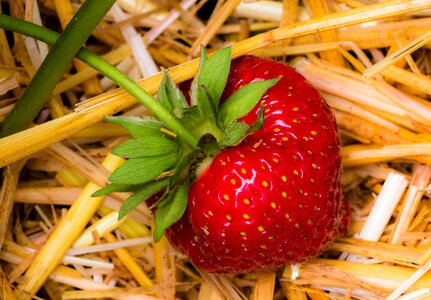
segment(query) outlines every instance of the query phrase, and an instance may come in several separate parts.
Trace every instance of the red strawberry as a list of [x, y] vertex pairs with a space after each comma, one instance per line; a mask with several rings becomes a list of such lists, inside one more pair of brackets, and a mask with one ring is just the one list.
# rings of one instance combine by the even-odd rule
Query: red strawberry
[[[191, 187], [188, 196], [188, 208], [182, 219], [167, 230], [167, 236], [175, 247], [189, 256], [194, 264], [210, 272], [224, 272], [243, 273], [299, 262], [319, 254], [331, 241], [344, 232], [348, 217], [340, 183], [341, 162], [336, 123], [331, 111], [319, 94], [303, 77], [288, 66], [265, 59], [249, 56], [233, 60], [223, 98], [228, 97], [240, 87], [250, 82], [281, 77], [280, 81], [266, 92], [261, 101], [265, 110], [264, 126], [236, 146], [225, 149], [214, 158], [210, 166], [200, 174]], [[241, 120], [250, 124], [257, 118], [259, 104]]]
[[[107, 120], [123, 125], [132, 135], [132, 139], [114, 149], [112, 153], [129, 159], [110, 176], [111, 185], [97, 192], [97, 196], [116, 191], [134, 192], [121, 207], [120, 216], [124, 216], [143, 200], [149, 199], [154, 211], [155, 227], [154, 239], [158, 241], [164, 232], [175, 247], [188, 256], [195, 265], [209, 272], [226, 273], [243, 273], [295, 263], [317, 255], [333, 240], [344, 232], [348, 222], [348, 208], [343, 196], [340, 181], [341, 163], [337, 128], [333, 114], [320, 95], [303, 77], [286, 65], [266, 59], [249, 56], [230, 61], [230, 48], [224, 48], [208, 58], [203, 50], [198, 74], [191, 84], [182, 86], [184, 91], [190, 90], [191, 106], [166, 74], [158, 93], [158, 102], [151, 105], [158, 120], [132, 117], [114, 117]], [[165, 136], [165, 127], [172, 129], [178, 136]]]

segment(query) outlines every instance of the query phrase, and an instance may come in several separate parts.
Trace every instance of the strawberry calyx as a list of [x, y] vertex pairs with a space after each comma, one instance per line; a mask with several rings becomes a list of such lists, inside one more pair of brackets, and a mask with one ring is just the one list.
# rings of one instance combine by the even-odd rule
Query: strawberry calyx
[[120, 220], [142, 202], [162, 194], [151, 206], [154, 211], [155, 227], [154, 238], [157, 242], [162, 236], [166, 229], [179, 220], [186, 210], [189, 189], [198, 175], [197, 170], [202, 162], [208, 162], [225, 148], [237, 145], [247, 136], [262, 127], [264, 116], [262, 106], [255, 122], [250, 125], [238, 120], [250, 112], [258, 103], [266, 91], [278, 82], [279, 78], [251, 82], [241, 87], [221, 104], [221, 100], [230, 69], [231, 55], [231, 47], [224, 48], [207, 57], [206, 49], [202, 47], [199, 69], [191, 84], [189, 92], [189, 100], [170, 78], [166, 69], [157, 94], [157, 100], [169, 113], [171, 118], [178, 120], [191, 135], [198, 141], [197, 145], [192, 145], [174, 132], [168, 130], [163, 122], [154, 117], [105, 117], [106, 121], [123, 126], [130, 134], [132, 138], [113, 149], [112, 154], [128, 159], [109, 176], [110, 184], [92, 195], [101, 196], [114, 192], [133, 192], [120, 208], [119, 215]]

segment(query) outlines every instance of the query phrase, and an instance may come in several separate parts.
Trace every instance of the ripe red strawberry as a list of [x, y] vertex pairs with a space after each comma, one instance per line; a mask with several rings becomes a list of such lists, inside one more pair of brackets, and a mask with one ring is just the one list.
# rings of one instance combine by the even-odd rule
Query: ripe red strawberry
[[[176, 248], [189, 256], [194, 264], [210, 272], [249, 272], [299, 262], [319, 254], [331, 241], [344, 232], [348, 216], [340, 184], [341, 163], [339, 142], [335, 120], [329, 108], [318, 93], [303, 77], [288, 66], [265, 59], [249, 56], [233, 60], [223, 98], [228, 97], [241, 86], [250, 82], [281, 77], [280, 81], [267, 91], [261, 101], [265, 108], [264, 126], [253, 134], [246, 137], [239, 145], [225, 149], [214, 158], [210, 166], [200, 174], [191, 187], [188, 196], [188, 208], [182, 219], [167, 230], [167, 236]], [[241, 120], [250, 124], [257, 118], [259, 104]]]
[[[317, 255], [333, 240], [345, 231], [348, 220], [348, 208], [343, 197], [340, 181], [341, 163], [337, 128], [333, 114], [320, 95], [302, 76], [286, 65], [248, 55], [230, 62], [230, 48], [224, 48], [208, 58], [203, 50], [198, 74], [190, 85], [183, 85], [183, 90], [190, 93], [191, 106], [166, 74], [157, 95], [159, 103], [150, 105], [158, 119], [115, 117], [107, 120], [123, 125], [133, 137], [115, 149], [112, 153], [129, 159], [110, 176], [111, 185], [97, 192], [97, 196], [116, 191], [134, 192], [121, 207], [120, 216], [124, 216], [141, 202], [149, 198], [154, 211], [155, 227], [154, 240], [160, 239], [164, 232], [175, 247], [190, 258], [195, 265], [209, 272], [226, 273], [244, 273], [295, 263]], [[165, 135], [166, 127], [178, 134], [174, 137]]]

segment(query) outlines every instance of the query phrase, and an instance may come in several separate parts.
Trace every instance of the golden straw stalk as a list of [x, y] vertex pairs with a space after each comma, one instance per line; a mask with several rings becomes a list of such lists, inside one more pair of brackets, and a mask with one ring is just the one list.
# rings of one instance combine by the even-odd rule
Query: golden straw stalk
[[[124, 91], [118, 90], [106, 93], [93, 99], [97, 104], [85, 110], [76, 112], [10, 136], [0, 140], [0, 166], [4, 166], [12, 162], [45, 148], [49, 145], [62, 140], [99, 121], [106, 115], [111, 115], [128, 107], [137, 102], [130, 96], [126, 95]], [[238, 43], [233, 46], [233, 58], [281, 40], [292, 38], [342, 27], [423, 10], [431, 7], [431, 0], [392, 0], [355, 9], [335, 13], [311, 20], [295, 23], [291, 25], [254, 36]], [[179, 82], [189, 79], [197, 72], [198, 60], [194, 60], [172, 68], [170, 74], [173, 80]], [[151, 95], [155, 93], [160, 82], [162, 76], [159, 74], [139, 82]]]
[[3, 242], [7, 232], [8, 228], [9, 221], [9, 217], [11, 214], [14, 202], [14, 199], [16, 191], [16, 187], [19, 179], [19, 175], [26, 161], [27, 160], [23, 159], [12, 164], [8, 166], [4, 169], [4, 178], [2, 187], [0, 193], [0, 249], [2, 248]]
[[[114, 249], [114, 252], [129, 271], [140, 285], [144, 287], [152, 286], [154, 284], [151, 280], [134, 259], [132, 255], [124, 248]], [[105, 233], [104, 238], [107, 242], [112, 243], [118, 242], [114, 235], [110, 233]]]
[[254, 287], [252, 294], [251, 299], [256, 300], [272, 300], [273, 298], [275, 282], [275, 273], [273, 272], [261, 272], [256, 275], [256, 284]]
[[12, 287], [9, 282], [8, 279], [1, 268], [0, 266], [0, 287], [1, 285], [0, 292], [0, 297], [1, 299], [16, 300], [16, 298], [13, 292]]
[[[18, 286], [16, 291], [18, 299], [30, 299], [40, 288], [58, 265], [67, 251], [79, 236], [95, 212], [103, 201], [103, 197], [91, 197], [92, 194], [100, 188], [100, 187], [90, 181], [85, 187], [79, 197], [70, 208], [67, 213], [57, 226], [47, 241], [41, 249], [33, 262], [23, 277], [23, 279]], [[123, 160], [120, 158], [110, 154], [104, 159], [103, 166], [110, 171], [115, 170]]]

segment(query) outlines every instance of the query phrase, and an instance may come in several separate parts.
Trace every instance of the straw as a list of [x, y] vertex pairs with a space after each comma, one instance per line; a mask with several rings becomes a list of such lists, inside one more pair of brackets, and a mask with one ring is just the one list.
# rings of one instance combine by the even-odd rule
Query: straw
[[[136, 103], [132, 98], [119, 91], [114, 91], [95, 98], [98, 102], [91, 109], [84, 112], [73, 113], [30, 129], [18, 133], [0, 140], [0, 167], [44, 148], [53, 143], [60, 141], [81, 130], [101, 120], [102, 116], [113, 114]], [[278, 41], [308, 34], [383, 18], [421, 10], [431, 7], [431, 1], [405, 0], [392, 0], [382, 3], [368, 6], [361, 8], [335, 13], [311, 20], [300, 22], [259, 35], [250, 38], [236, 44], [233, 48], [233, 56], [235, 57]], [[170, 75], [174, 81], [179, 82], [190, 78], [195, 74], [198, 62], [194, 60], [171, 69]], [[161, 79], [160, 74], [144, 80], [140, 83], [150, 94], [154, 94]]]
[[[90, 200], [92, 194], [100, 188], [100, 187], [90, 181], [85, 188], [78, 199], [74, 203], [66, 215], [57, 226], [55, 230], [39, 252], [32, 264], [25, 274], [24, 279], [18, 286], [19, 292], [21, 299], [29, 299], [31, 295], [35, 294], [49, 276], [53, 271], [69, 248], [97, 209], [104, 197], [93, 198]], [[104, 166], [112, 171], [117, 167], [122, 160], [114, 156], [108, 155], [105, 159]]]
[[363, 75], [366, 77], [370, 77], [374, 76], [382, 70], [389, 65], [397, 62], [414, 51], [420, 48], [426, 44], [431, 40], [431, 31], [429, 31], [415, 39], [410, 42], [381, 61], [365, 71]]
[[[182, 82], [194, 76], [199, 60], [190, 60], [201, 39], [207, 44], [209, 53], [231, 44], [235, 58], [244, 54], [268, 56], [291, 65], [317, 88], [334, 113], [340, 132], [342, 163], [341, 183], [350, 207], [350, 224], [346, 234], [332, 242], [320, 256], [279, 269], [247, 274], [210, 274], [194, 267], [186, 256], [176, 251], [165, 237], [157, 244], [152, 239], [153, 221], [151, 212], [144, 202], [122, 220], [118, 220], [118, 209], [130, 193], [114, 193], [102, 199], [90, 197], [91, 193], [106, 184], [110, 171], [123, 161], [108, 153], [129, 136], [121, 126], [101, 121], [104, 115], [146, 116], [151, 114], [111, 81], [83, 64], [71, 64], [32, 128], [0, 140], [0, 165], [5, 165], [0, 210], [2, 246], [0, 252], [0, 295], [13, 299], [48, 298], [79, 299], [121, 299], [274, 300], [283, 298], [320, 300], [339, 299], [427, 299], [431, 297], [430, 252], [431, 188], [431, 107], [429, 103], [431, 64], [427, 34], [431, 31], [431, 1], [408, 0], [388, 1], [373, 4], [352, 0], [306, 1], [308, 11], [297, 1], [184, 1], [118, 0], [116, 10], [109, 12], [93, 32], [87, 49], [102, 56], [135, 81], [143, 76], [137, 64], [142, 51], [147, 52], [142, 67], [148, 62], [157, 68], [167, 68], [175, 82]], [[26, 42], [19, 34], [6, 34], [0, 29], [0, 95], [0, 121], [8, 114], [33, 75], [44, 53], [35, 41]], [[10, 13], [25, 19], [57, 20], [63, 28], [80, 4], [69, 0], [39, 1], [9, 2]], [[161, 76], [156, 74], [139, 82], [151, 95], [157, 91]], [[363, 75], [376, 67], [378, 71], [369, 77]], [[420, 43], [409, 49], [414, 40]]]

